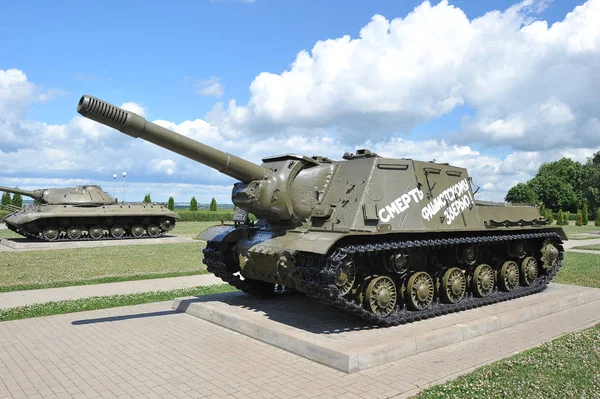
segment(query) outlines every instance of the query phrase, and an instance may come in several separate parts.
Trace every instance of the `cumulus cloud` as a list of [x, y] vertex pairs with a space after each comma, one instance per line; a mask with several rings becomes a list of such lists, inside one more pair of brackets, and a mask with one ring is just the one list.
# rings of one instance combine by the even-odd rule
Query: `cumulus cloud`
[[198, 81], [193, 84], [198, 93], [205, 96], [210, 96], [221, 97], [224, 93], [223, 87], [220, 82], [220, 78], [216, 77], [210, 77], [209, 79], [203, 80]]
[[[264, 156], [290, 153], [325, 156], [339, 160], [343, 153], [366, 147], [384, 156], [448, 162], [468, 169], [479, 189], [480, 199], [501, 200], [512, 185], [530, 179], [542, 163], [566, 156], [584, 162], [600, 145], [600, 105], [595, 99], [600, 88], [595, 73], [600, 60], [600, 0], [590, 0], [551, 26], [535, 17], [548, 2], [526, 1], [501, 12], [495, 11], [470, 21], [460, 9], [443, 1], [434, 6], [426, 1], [405, 17], [391, 20], [375, 15], [356, 38], [346, 36], [317, 42], [311, 51], [301, 51], [289, 69], [280, 74], [260, 73], [251, 84], [248, 104], [217, 104], [205, 119], [192, 119], [179, 123], [161, 119], [153, 122], [196, 140], [259, 164]], [[26, 119], [29, 106], [39, 99], [40, 90], [21, 70], [0, 70], [0, 179], [19, 184], [17, 176], [38, 176], [30, 188], [45, 181], [73, 182], [73, 172], [90, 178], [84, 182], [112, 185], [112, 174], [126, 171], [132, 198], [151, 192], [153, 199], [190, 197], [201, 190], [206, 196], [215, 196], [219, 202], [230, 202], [231, 179], [207, 167], [139, 139], [134, 139], [78, 115], [60, 126]], [[437, 139], [420, 140], [414, 136], [402, 136], [416, 126], [451, 112], [463, 104], [467, 110], [456, 130]], [[219, 78], [210, 78], [198, 87], [215, 96], [223, 95]], [[143, 116], [147, 112], [139, 103], [127, 102], [121, 106]], [[512, 151], [488, 150], [495, 147]]]
[[405, 133], [418, 124], [434, 119], [466, 104], [475, 110], [464, 122], [462, 129], [450, 138], [456, 142], [467, 143], [476, 141], [491, 145], [507, 145], [520, 150], [559, 147], [563, 136], [570, 135], [569, 146], [600, 145], [600, 135], [592, 138], [589, 129], [597, 126], [600, 104], [596, 99], [600, 84], [596, 76], [600, 57], [600, 0], [591, 0], [576, 8], [561, 21], [549, 26], [546, 21], [536, 20], [535, 15], [548, 5], [547, 1], [525, 0], [502, 12], [494, 11], [471, 20], [458, 8], [444, 0], [434, 6], [425, 1], [405, 17], [390, 20], [376, 14], [355, 39], [347, 36], [317, 42], [311, 50], [299, 52], [290, 69], [278, 74], [263, 72], [250, 85], [251, 97], [245, 106], [231, 100], [226, 107], [219, 105], [209, 116], [210, 121], [224, 128], [249, 130], [256, 134], [269, 134], [277, 130], [289, 132], [289, 128], [331, 128], [348, 141], [357, 142], [367, 134], [381, 139], [392, 134]]

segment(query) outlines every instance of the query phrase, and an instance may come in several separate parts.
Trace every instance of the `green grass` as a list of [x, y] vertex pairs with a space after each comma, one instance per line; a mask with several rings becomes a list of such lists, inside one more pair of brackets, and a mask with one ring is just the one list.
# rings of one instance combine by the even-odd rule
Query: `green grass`
[[415, 397], [420, 399], [435, 398], [554, 398], [598, 398], [600, 394], [600, 325], [582, 331], [569, 334], [533, 349], [525, 351], [512, 357], [484, 366], [469, 374], [450, 382], [427, 389]]
[[151, 276], [160, 277], [180, 275], [199, 274], [205, 272], [205, 266], [202, 262], [203, 257], [202, 250], [205, 246], [204, 242], [199, 241], [191, 243], [109, 247], [17, 252], [0, 252], [0, 291], [6, 291], [28, 286], [38, 288], [56, 286], [87, 284], [94, 280], [99, 282], [132, 280], [147, 278]]
[[10, 230], [6, 229], [0, 229], [0, 238], [23, 238], [23, 236], [17, 234]]
[[[600, 226], [595, 226], [593, 221], [586, 226], [576, 226], [574, 221], [570, 221], [569, 225], [561, 226], [567, 235], [568, 239], [586, 239], [590, 236], [577, 236], [580, 234], [589, 234], [595, 232], [600, 232]], [[590, 237], [593, 238], [600, 238], [600, 233], [599, 235]]]
[[598, 288], [600, 288], [600, 256], [594, 254], [570, 252], [566, 252], [564, 256], [563, 264], [557, 275], [554, 277], [553, 282]]
[[234, 288], [226, 284], [218, 285], [173, 290], [169, 291], [158, 291], [136, 294], [129, 294], [61, 301], [44, 303], [12, 308], [0, 309], [0, 322], [4, 321], [62, 314], [108, 308], [171, 300], [178, 297], [195, 296], [235, 291]]
[[574, 249], [582, 249], [587, 250], [600, 251], [600, 245], [581, 245], [583, 246], [578, 246], [571, 248]]
[[220, 225], [220, 222], [216, 222], [210, 221], [208, 222], [204, 221], [198, 222], [200, 221], [183, 222], [177, 221], [173, 230], [168, 234], [174, 235], [195, 238], [203, 231], [212, 226]]

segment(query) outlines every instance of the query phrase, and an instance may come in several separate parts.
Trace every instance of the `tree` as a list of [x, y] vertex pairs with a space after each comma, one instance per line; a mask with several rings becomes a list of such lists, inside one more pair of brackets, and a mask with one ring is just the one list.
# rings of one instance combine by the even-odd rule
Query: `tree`
[[118, 199], [119, 198], [115, 197], [115, 204], [116, 204], [120, 203], [118, 201]]
[[4, 192], [1, 199], [1, 205], [3, 206], [12, 204], [11, 203], [11, 197], [10, 193], [6, 192]]
[[143, 200], [143, 203], [150, 203], [152, 202], [151, 198], [150, 193], [146, 193], [148, 194], [145, 194], [145, 196]]
[[587, 203], [588, 202], [584, 203], [582, 213], [582, 221], [583, 225], [587, 225], [589, 222], [589, 212]]
[[217, 211], [217, 203], [215, 199], [216, 198], [212, 198], [209, 208], [210, 211]]
[[561, 208], [565, 210], [569, 210], [576, 211], [578, 204], [583, 203], [582, 177], [584, 174], [584, 169], [581, 163], [577, 162], [563, 156], [559, 161], [544, 163], [539, 169], [535, 177], [526, 183], [532, 188], [541, 202], [547, 207], [555, 211]]
[[578, 209], [576, 217], [576, 226], [582, 226], [583, 224], [583, 214], [581, 209]]
[[196, 211], [198, 210], [197, 201], [195, 197], [196, 196], [193, 196], [190, 202], [190, 211]]
[[23, 200], [20, 194], [14, 194], [12, 199], [11, 204], [18, 207], [23, 207]]
[[172, 211], [174, 211], [175, 208], [174, 199], [171, 195], [168, 200], [168, 209]]
[[596, 226], [600, 226], [600, 209], [599, 207], [596, 211], [595, 225]]
[[538, 200], [537, 195], [529, 185], [525, 183], [519, 183], [510, 189], [505, 197], [505, 201], [512, 203], [531, 203], [535, 204]]

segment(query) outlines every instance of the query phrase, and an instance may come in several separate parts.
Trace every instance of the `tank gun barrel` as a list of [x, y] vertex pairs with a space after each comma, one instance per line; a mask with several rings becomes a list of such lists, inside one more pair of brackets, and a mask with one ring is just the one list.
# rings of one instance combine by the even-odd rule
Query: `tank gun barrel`
[[0, 186], [0, 191], [23, 195], [29, 197], [36, 199], [41, 200], [43, 196], [42, 194], [42, 190], [31, 191], [23, 190], [17, 188], [13, 188], [2, 186]]
[[85, 117], [120, 131], [135, 138], [140, 138], [177, 153], [181, 155], [213, 168], [227, 175], [237, 179], [245, 183], [262, 178], [268, 173], [267, 169], [246, 160], [218, 150], [148, 121], [144, 118], [134, 113], [120, 108], [91, 96], [83, 95], [80, 100], [76, 111]]

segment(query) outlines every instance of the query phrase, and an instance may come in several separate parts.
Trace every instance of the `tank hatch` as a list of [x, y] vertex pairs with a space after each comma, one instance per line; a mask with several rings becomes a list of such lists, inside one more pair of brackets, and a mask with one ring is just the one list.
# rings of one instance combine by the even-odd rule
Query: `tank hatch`
[[367, 149], [357, 149], [356, 154], [345, 152], [342, 159], [349, 160], [365, 158], [379, 157], [379, 155]]

